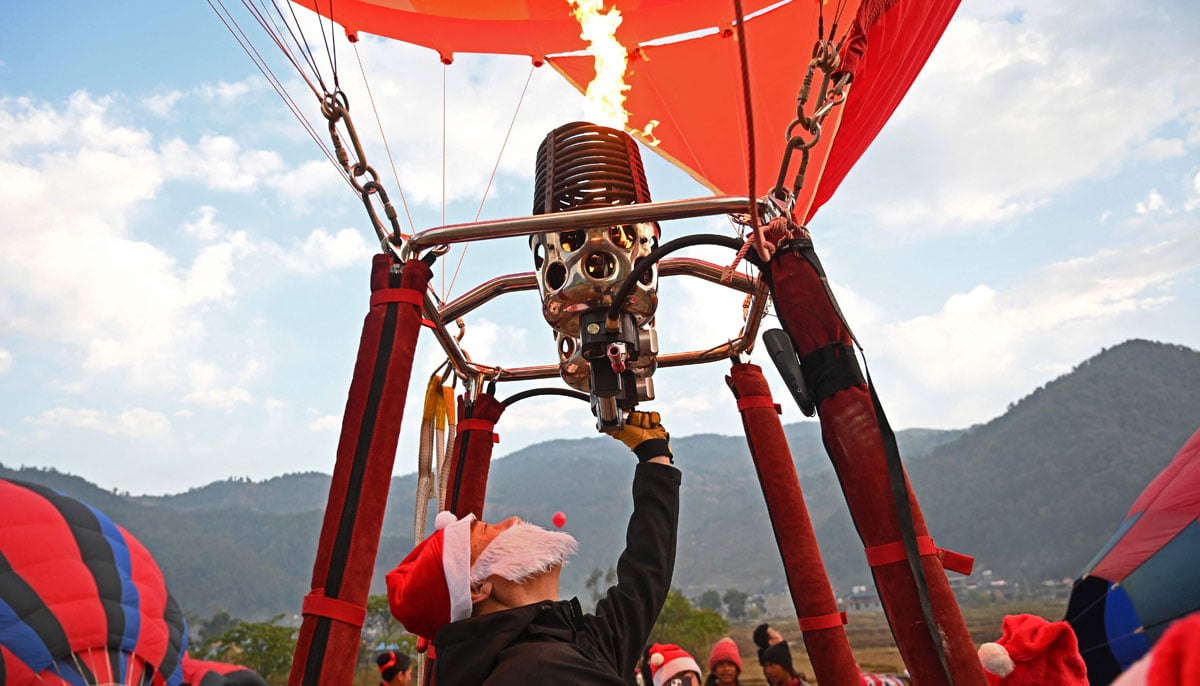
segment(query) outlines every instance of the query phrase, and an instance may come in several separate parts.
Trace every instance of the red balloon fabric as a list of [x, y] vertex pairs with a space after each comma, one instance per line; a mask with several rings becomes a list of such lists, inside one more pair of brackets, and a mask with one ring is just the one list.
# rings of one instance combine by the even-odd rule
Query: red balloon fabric
[[[926, 62], [958, 6], [960, 0], [849, 0], [837, 3], [804, 1], [744, 0], [743, 5], [754, 131], [756, 195], [769, 191], [778, 176], [787, 130], [796, 116], [796, 99], [821, 28], [843, 42], [841, 71], [854, 76], [848, 99], [825, 120], [819, 141], [809, 150], [810, 162], [796, 214], [806, 222], [831, 195], [882, 128]], [[748, 192], [748, 152], [740, 51], [736, 38], [734, 4], [694, 0], [612, 0], [604, 4], [622, 13], [616, 36], [629, 55], [625, 109], [630, 113], [627, 130], [715, 193], [742, 194]], [[432, 48], [448, 63], [456, 52], [522, 54], [549, 63], [582, 92], [596, 75], [592, 56], [581, 54], [587, 47], [567, 0], [341, 0], [337, 3], [293, 0], [338, 22], [350, 33], [370, 33]], [[649, 135], [641, 133], [650, 122], [657, 122]], [[792, 186], [793, 165], [784, 186]]]
[[15, 480], [0, 480], [0, 585], [0, 684], [105, 684], [109, 683], [180, 684], [181, 676], [180, 658], [186, 646], [187, 626], [178, 605], [168, 593], [159, 565], [139, 541], [99, 510], [52, 489]]

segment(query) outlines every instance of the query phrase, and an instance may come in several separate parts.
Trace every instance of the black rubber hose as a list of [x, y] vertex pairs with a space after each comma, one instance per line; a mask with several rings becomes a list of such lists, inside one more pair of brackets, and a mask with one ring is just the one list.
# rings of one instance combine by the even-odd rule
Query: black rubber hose
[[624, 281], [614, 297], [608, 313], [608, 319], [613, 320], [618, 318], [624, 303], [640, 278], [656, 263], [667, 255], [681, 249], [698, 245], [714, 245], [728, 247], [736, 251], [740, 251], [745, 242], [741, 238], [712, 234], [692, 234], [675, 239], [661, 245], [646, 256], [642, 261], [638, 263]]
[[536, 388], [519, 392], [501, 401], [502, 406], [506, 408], [519, 401], [530, 397], [554, 395], [568, 397], [590, 402], [590, 396], [581, 392], [567, 389], [557, 388]]

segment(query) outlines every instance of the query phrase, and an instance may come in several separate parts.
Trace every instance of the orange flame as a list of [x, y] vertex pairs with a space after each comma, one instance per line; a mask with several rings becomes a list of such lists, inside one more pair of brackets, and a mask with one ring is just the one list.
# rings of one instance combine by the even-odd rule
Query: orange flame
[[625, 93], [630, 87], [623, 81], [628, 59], [626, 50], [615, 37], [615, 33], [622, 21], [620, 11], [614, 8], [604, 13], [604, 0], [567, 0], [573, 8], [572, 13], [582, 27], [581, 38], [588, 42], [587, 52], [594, 57], [596, 76], [588, 86], [585, 96], [585, 107], [588, 119], [598, 124], [624, 130], [629, 116], [624, 107]]

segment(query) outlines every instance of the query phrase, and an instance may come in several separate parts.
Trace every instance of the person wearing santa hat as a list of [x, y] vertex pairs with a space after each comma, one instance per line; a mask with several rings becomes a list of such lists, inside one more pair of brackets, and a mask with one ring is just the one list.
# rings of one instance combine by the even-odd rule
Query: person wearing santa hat
[[444, 512], [437, 516], [437, 531], [419, 544], [386, 578], [389, 607], [403, 627], [433, 644], [435, 682], [441, 686], [556, 684], [626, 684], [669, 591], [674, 565], [678, 519], [680, 472], [673, 467], [668, 435], [655, 412], [631, 412], [622, 428], [613, 434], [638, 456], [632, 485], [634, 508], [627, 527], [626, 546], [616, 565], [618, 581], [598, 603], [594, 614], [584, 614], [577, 599], [559, 600], [558, 584], [562, 566], [576, 548], [575, 539], [565, 532], [552, 531], [512, 518], [493, 524]]
[[653, 686], [701, 686], [700, 667], [693, 657], [677, 645], [656, 643], [649, 648], [649, 664], [651, 669]]

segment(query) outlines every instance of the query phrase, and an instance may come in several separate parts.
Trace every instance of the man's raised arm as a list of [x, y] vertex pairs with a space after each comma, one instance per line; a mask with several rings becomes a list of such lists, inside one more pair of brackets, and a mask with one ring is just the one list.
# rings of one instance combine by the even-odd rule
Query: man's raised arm
[[599, 602], [596, 609], [597, 632], [606, 650], [611, 650], [616, 665], [622, 674], [631, 675], [645, 643], [669, 592], [675, 560], [678, 521], [680, 472], [673, 466], [668, 434], [661, 424], [658, 413], [632, 412], [621, 430], [613, 434], [633, 451], [639, 460], [632, 486], [634, 509], [627, 527], [626, 545], [616, 565], [617, 582]]

